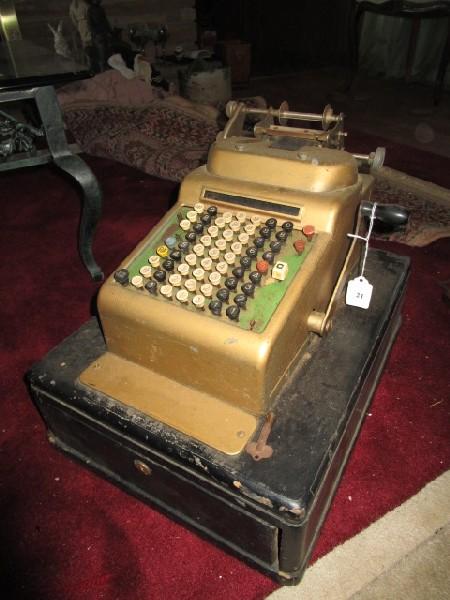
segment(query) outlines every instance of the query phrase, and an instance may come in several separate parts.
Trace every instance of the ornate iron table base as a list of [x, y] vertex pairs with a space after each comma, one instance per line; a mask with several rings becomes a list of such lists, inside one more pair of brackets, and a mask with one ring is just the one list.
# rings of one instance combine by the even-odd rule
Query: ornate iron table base
[[96, 177], [86, 163], [74, 152], [78, 151], [78, 146], [68, 144], [65, 134], [61, 110], [53, 86], [43, 86], [23, 90], [7, 91], [0, 93], [0, 103], [32, 99], [34, 100], [42, 122], [42, 127], [47, 143], [47, 149], [13, 153], [0, 163], [0, 172], [19, 168], [44, 164], [51, 162], [75, 179], [81, 188], [83, 197], [82, 202], [82, 209], [79, 230], [79, 251], [84, 264], [95, 281], [103, 280], [103, 272], [94, 259], [92, 248], [92, 242], [96, 227], [101, 215], [102, 205], [102, 192]]

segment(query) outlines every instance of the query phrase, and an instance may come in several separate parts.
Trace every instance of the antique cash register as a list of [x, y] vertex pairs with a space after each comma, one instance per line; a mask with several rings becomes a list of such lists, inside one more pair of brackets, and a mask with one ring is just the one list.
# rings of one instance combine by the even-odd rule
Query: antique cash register
[[[324, 336], [332, 327], [333, 313], [349, 274], [360, 254], [359, 243], [347, 235], [356, 231], [364, 213], [369, 214], [373, 176], [359, 172], [362, 165], [367, 172], [382, 165], [385, 152], [380, 148], [371, 155], [352, 155], [344, 150], [344, 118], [327, 106], [322, 114], [291, 112], [285, 102], [279, 109], [253, 109], [234, 101], [227, 103], [228, 124], [211, 147], [207, 165], [198, 168], [183, 180], [177, 203], [107, 280], [99, 293], [98, 308], [107, 351], [80, 374], [79, 382], [231, 456], [240, 453], [255, 433], [258, 418], [269, 413], [310, 335]], [[318, 126], [311, 128], [298, 127], [304, 121]]]
[[[254, 109], [236, 101], [227, 104], [228, 122], [211, 147], [207, 164], [188, 175], [182, 183], [177, 203], [103, 284], [98, 299], [99, 322], [93, 317], [32, 367], [27, 377], [32, 397], [48, 428], [48, 439], [54, 446], [137, 497], [207, 536], [284, 584], [299, 583], [401, 323], [401, 307], [409, 270], [409, 259], [373, 248], [366, 254], [368, 234], [377, 221], [394, 227], [405, 224], [408, 215], [399, 207], [372, 204], [370, 197], [374, 182], [370, 171], [383, 164], [383, 149], [366, 156], [344, 151], [343, 116], [326, 107], [322, 114], [291, 112], [285, 103], [278, 109]], [[349, 291], [364, 271], [374, 291], [368, 308], [347, 302]], [[140, 525], [151, 537], [152, 529], [143, 518]]]

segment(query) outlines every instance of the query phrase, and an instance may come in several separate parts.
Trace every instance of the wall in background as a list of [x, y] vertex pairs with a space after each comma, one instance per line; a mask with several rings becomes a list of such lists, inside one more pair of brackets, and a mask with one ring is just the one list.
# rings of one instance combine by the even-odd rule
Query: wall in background
[[[103, 0], [102, 4], [112, 26], [124, 28], [128, 25], [135, 22], [143, 22], [157, 24], [165, 24], [169, 29], [168, 52], [178, 44], [190, 49], [195, 47], [196, 32], [195, 21], [195, 13], [192, 0]], [[68, 16], [71, 0], [16, 0], [15, 3], [18, 20], [24, 38], [31, 39], [42, 46], [53, 47], [53, 38], [46, 23], [56, 26], [61, 19], [68, 38], [72, 35], [70, 21]]]

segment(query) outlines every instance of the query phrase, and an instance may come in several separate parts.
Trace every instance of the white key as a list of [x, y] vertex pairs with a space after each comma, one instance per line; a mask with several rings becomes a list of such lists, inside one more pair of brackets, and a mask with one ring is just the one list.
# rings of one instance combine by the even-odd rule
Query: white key
[[[233, 242], [235, 243], [231, 244], [231, 249], [232, 253], [239, 256], [241, 254], [242, 250], [242, 244], [239, 242]], [[226, 261], [226, 258], [225, 259]]]
[[189, 266], [195, 266], [196, 265], [197, 257], [195, 254], [188, 254], [187, 256], [186, 254], [185, 260]]
[[236, 259], [236, 257], [234, 253], [232, 252], [227, 252], [224, 256], [224, 258], [227, 264], [230, 265], [234, 264]]
[[228, 266], [226, 262], [220, 261], [222, 262], [217, 263], [216, 268], [216, 269], [220, 274], [224, 275], [226, 274], [228, 270]]
[[194, 205], [194, 209], [198, 214], [202, 214], [204, 212], [205, 208], [204, 204], [203, 204], [199, 202]]
[[152, 270], [151, 266], [146, 265], [140, 268], [140, 273], [143, 277], [148, 278], [151, 276]]
[[228, 242], [230, 242], [233, 238], [234, 235], [232, 230], [231, 229], [227, 229], [223, 231], [223, 238]]
[[170, 298], [172, 298], [172, 294], [173, 290], [172, 286], [168, 284], [161, 286], [160, 291], [163, 296], [169, 299]]
[[156, 255], [151, 255], [148, 260], [150, 264], [153, 268], [158, 268], [160, 265], [160, 257]]
[[204, 270], [202, 268], [198, 268], [194, 270], [193, 273], [194, 278], [198, 281], [200, 281], [204, 280], [205, 274]]
[[225, 222], [225, 223], [229, 224], [231, 221], [233, 216], [231, 212], [227, 211], [225, 212], [224, 212], [222, 216]]
[[216, 238], [218, 235], [219, 230], [217, 226], [215, 225], [213, 225], [208, 228], [208, 232], [211, 237], [212, 238]]
[[254, 215], [250, 217], [251, 221], [255, 226], [255, 227], [259, 225], [261, 222], [261, 217], [257, 215]]
[[221, 277], [220, 273], [219, 273], [215, 271], [210, 274], [209, 279], [210, 283], [215, 286], [219, 286], [220, 285]]
[[198, 215], [196, 211], [194, 210], [195, 211], [190, 210], [192, 211], [188, 211], [186, 215], [187, 218], [191, 223], [195, 223], [197, 220]]
[[249, 223], [244, 226], [244, 228], [245, 232], [250, 236], [254, 235], [256, 230], [256, 226], [254, 224], [250, 223]]
[[189, 278], [191, 279], [187, 279], [184, 284], [185, 288], [190, 292], [194, 292], [196, 289], [197, 284], [195, 280], [196, 279]]
[[234, 220], [230, 222], [229, 226], [232, 231], [235, 232], [239, 231], [241, 227], [241, 223], [237, 220]]
[[285, 280], [288, 273], [288, 264], [284, 262], [280, 261], [277, 261], [273, 267], [271, 272], [272, 278], [280, 281], [284, 281]]
[[182, 276], [187, 276], [190, 270], [190, 269], [189, 265], [185, 263], [181, 263], [178, 267], [177, 269]]
[[193, 252], [199, 257], [204, 255], [204, 246], [201, 244], [196, 244], [193, 248]]
[[200, 243], [203, 244], [204, 247], [210, 247], [211, 245], [212, 239], [211, 241], [211, 236], [207, 235], [205, 235], [200, 238]]
[[187, 219], [183, 219], [180, 223], [180, 227], [185, 231], [189, 230], [191, 226], [191, 222]]
[[219, 258], [220, 254], [220, 252], [218, 248], [211, 248], [209, 251], [209, 255], [213, 260], [217, 260]]
[[201, 260], [201, 267], [206, 271], [211, 271], [212, 267], [212, 260], [210, 257], [206, 257]]
[[177, 300], [182, 303], [186, 303], [188, 301], [189, 295], [188, 291], [184, 289], [182, 289], [177, 292], [176, 297]]
[[237, 219], [241, 224], [245, 222], [247, 217], [246, 218], [246, 214], [242, 211], [238, 211], [240, 212], [237, 212], [236, 217]]
[[169, 280], [168, 280], [171, 285], [175, 287], [180, 287], [182, 282], [182, 278], [180, 274], [172, 274], [169, 276]]
[[226, 224], [224, 219], [223, 218], [223, 217], [217, 217], [215, 220], [215, 225], [220, 229], [226, 228], [225, 227]]
[[200, 290], [202, 294], [206, 297], [211, 297], [212, 295], [213, 288], [211, 284], [207, 283], [201, 285]]
[[144, 285], [143, 277], [141, 275], [137, 275], [133, 277], [132, 276], [131, 283], [132, 285], [137, 288], [142, 288]]
[[243, 245], [247, 245], [249, 241], [249, 236], [248, 234], [243, 232], [244, 233], [239, 234], [238, 237], [239, 242]]
[[215, 244], [216, 246], [220, 251], [224, 251], [226, 248], [226, 242], [223, 238], [219, 238], [221, 239], [216, 240]]
[[201, 309], [204, 307], [205, 303], [205, 297], [202, 295], [199, 294], [195, 296], [194, 297], [192, 301], [196, 308]]

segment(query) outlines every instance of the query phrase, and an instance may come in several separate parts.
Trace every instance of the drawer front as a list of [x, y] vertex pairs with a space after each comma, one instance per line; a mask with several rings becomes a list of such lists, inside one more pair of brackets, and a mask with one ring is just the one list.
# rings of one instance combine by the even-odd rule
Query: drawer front
[[83, 462], [89, 461], [89, 466], [100, 472], [143, 500], [148, 501], [242, 555], [272, 570], [278, 567], [278, 528], [268, 524], [217, 495], [202, 485], [202, 479], [194, 472], [187, 474], [195, 480], [187, 479], [171, 465], [141, 446], [137, 447], [129, 440], [116, 432], [39, 392], [36, 398], [42, 415], [50, 431], [56, 438], [57, 445]]

